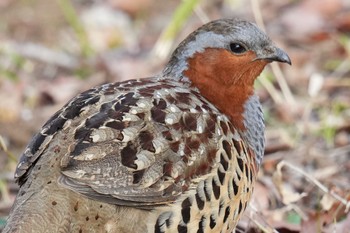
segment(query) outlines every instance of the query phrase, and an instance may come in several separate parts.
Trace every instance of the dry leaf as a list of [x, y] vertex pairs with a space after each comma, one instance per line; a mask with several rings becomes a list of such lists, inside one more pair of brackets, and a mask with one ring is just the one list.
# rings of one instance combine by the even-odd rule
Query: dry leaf
[[273, 175], [273, 181], [277, 188], [282, 198], [282, 202], [286, 205], [289, 205], [298, 201], [302, 198], [308, 195], [305, 193], [299, 193], [293, 190], [291, 186], [283, 182], [282, 168], [283, 162], [282, 160], [277, 166], [277, 168]]
[[324, 194], [320, 202], [320, 203], [322, 206], [323, 210], [327, 210], [326, 211], [330, 210], [334, 203], [335, 203], [335, 199], [332, 197], [327, 193], [325, 194]]

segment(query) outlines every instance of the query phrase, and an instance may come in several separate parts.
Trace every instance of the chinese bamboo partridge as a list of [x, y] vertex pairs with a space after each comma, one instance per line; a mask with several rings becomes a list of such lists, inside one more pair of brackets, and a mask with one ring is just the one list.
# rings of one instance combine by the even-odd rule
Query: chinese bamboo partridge
[[154, 77], [102, 85], [79, 94], [49, 119], [25, 150], [14, 175], [21, 187], [6, 226], [4, 232], [114, 232], [118, 233], [169, 232], [232, 232], [249, 201], [264, 151], [264, 124], [261, 106], [253, 88], [254, 82], [265, 66], [272, 61], [291, 63], [287, 54], [275, 46], [269, 38], [253, 24], [239, 19], [225, 19], [211, 22], [201, 27], [187, 37], [176, 49], [162, 73]]

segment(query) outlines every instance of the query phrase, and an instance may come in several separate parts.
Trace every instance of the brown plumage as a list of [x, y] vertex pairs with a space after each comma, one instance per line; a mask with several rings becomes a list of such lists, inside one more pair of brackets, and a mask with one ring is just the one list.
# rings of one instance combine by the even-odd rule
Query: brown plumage
[[253, 24], [237, 19], [214, 20], [194, 32], [178, 46], [161, 75], [150, 78], [103, 85], [79, 94], [54, 115], [31, 141], [22, 156], [17, 168], [15, 176], [21, 187], [10, 215], [4, 232], [183, 232], [232, 232], [249, 201], [264, 150], [264, 126], [261, 107], [253, 89], [253, 83], [267, 63], [274, 61], [290, 63], [290, 59], [285, 52], [274, 46], [270, 39]]

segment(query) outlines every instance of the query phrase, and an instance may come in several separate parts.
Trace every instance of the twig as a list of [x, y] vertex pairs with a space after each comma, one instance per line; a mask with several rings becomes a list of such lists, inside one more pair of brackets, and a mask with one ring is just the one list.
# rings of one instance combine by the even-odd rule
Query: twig
[[210, 20], [209, 16], [208, 16], [200, 5], [197, 5], [194, 9], [195, 14], [196, 14], [203, 24], [208, 23]]
[[200, 1], [201, 0], [187, 0], [185, 1], [184, 1], [178, 6], [173, 15], [170, 23], [163, 31], [161, 35], [157, 41], [152, 52], [154, 54], [158, 57], [162, 59], [164, 59], [168, 54], [172, 46], [174, 38], [183, 25], [185, 21], [191, 14]]
[[346, 208], [345, 210], [346, 214], [349, 210], [350, 208], [350, 202], [340, 196], [332, 191], [331, 191], [325, 186], [316, 179], [310, 175], [305, 172], [301, 169], [290, 163], [284, 160], [277, 164], [277, 169], [281, 171], [282, 167], [286, 166], [293, 170], [302, 175], [317, 186], [320, 190], [327, 194], [328, 194], [336, 200], [343, 204]]
[[260, 76], [258, 80], [261, 84], [267, 91], [270, 95], [273, 100], [276, 104], [282, 104], [283, 102], [282, 96], [281, 96], [279, 91], [275, 88], [267, 78], [265, 72], [263, 72]]
[[[293, 96], [287, 83], [284, 75], [277, 63], [271, 63], [272, 71], [282, 91], [282, 93], [285, 99], [289, 105], [294, 106], [295, 106], [296, 102], [294, 96]], [[252, 8], [256, 23], [263, 31], [266, 31], [265, 26], [261, 12], [259, 2], [259, 0], [251, 0]], [[273, 92], [279, 92], [271, 85], [274, 89]], [[271, 88], [267, 91], [271, 91], [272, 89]], [[275, 102], [278, 103], [280, 102]]]
[[3, 150], [10, 160], [17, 162], [17, 159], [15, 155], [9, 151], [7, 147], [4, 139], [2, 135], [0, 135], [0, 150]]
[[272, 71], [273, 72], [280, 87], [285, 98], [287, 102], [290, 106], [295, 106], [296, 104], [295, 98], [294, 97], [286, 81], [286, 79], [281, 69], [277, 63], [271, 63]]
[[253, 14], [255, 18], [255, 20], [257, 24], [263, 31], [266, 31], [265, 26], [261, 12], [259, 2], [259, 0], [251, 0], [251, 2]]
[[14, 53], [26, 58], [34, 59], [44, 63], [72, 70], [79, 67], [79, 62], [75, 57], [71, 56], [66, 53], [56, 51], [40, 45], [33, 43], [23, 43], [5, 42], [3, 48], [6, 53], [12, 54]]
[[259, 216], [259, 212], [258, 210], [253, 203], [250, 202], [249, 205], [251, 212], [250, 210], [249, 218], [255, 225], [259, 227], [259, 229], [263, 231], [263, 232], [274, 233], [279, 233], [279, 232], [267, 223], [264, 219], [259, 219], [263, 222], [261, 224], [254, 215]]
[[346, 145], [346, 146], [336, 148], [330, 151], [329, 155], [331, 156], [329, 157], [334, 157], [347, 155], [350, 151], [350, 145]]
[[89, 41], [88, 36], [83, 25], [82, 24], [75, 10], [71, 1], [65, 0], [58, 0], [59, 7], [60, 7], [65, 18], [75, 32], [79, 42], [82, 54], [84, 57], [88, 57], [94, 53]]

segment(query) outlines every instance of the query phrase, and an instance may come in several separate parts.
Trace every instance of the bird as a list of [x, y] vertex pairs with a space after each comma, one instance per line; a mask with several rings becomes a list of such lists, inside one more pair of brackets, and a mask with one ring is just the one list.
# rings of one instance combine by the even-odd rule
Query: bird
[[100, 85], [77, 95], [52, 116], [32, 139], [24, 151], [16, 168], [15, 178], [20, 188], [3, 232], [55, 232], [162, 233], [186, 233], [233, 232], [252, 195], [258, 171], [263, 159], [265, 145], [264, 134], [265, 128], [262, 107], [254, 90], [254, 82], [268, 63], [275, 62], [291, 64], [291, 59], [285, 51], [275, 45], [269, 37], [253, 23], [237, 18], [215, 20], [201, 26], [180, 43], [161, 72], [153, 77], [130, 80]]

